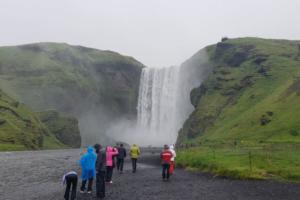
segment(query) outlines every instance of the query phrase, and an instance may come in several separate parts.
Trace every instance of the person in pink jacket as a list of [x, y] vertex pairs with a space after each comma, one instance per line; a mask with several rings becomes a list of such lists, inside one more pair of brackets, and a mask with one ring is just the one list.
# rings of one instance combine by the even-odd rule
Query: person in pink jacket
[[117, 149], [110, 146], [107, 146], [106, 149], [106, 182], [111, 183], [112, 185], [113, 181], [112, 183], [113, 167], [114, 167], [113, 165], [114, 161], [113, 160], [113, 156], [114, 156], [118, 154], [118, 150]]

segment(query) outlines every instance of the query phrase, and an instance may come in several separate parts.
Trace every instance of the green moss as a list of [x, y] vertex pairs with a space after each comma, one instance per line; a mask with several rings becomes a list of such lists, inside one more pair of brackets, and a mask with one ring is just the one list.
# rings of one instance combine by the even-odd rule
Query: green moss
[[196, 148], [179, 151], [176, 163], [180, 166], [195, 170], [208, 171], [220, 176], [226, 176], [241, 179], [271, 179], [300, 182], [300, 168], [299, 145], [290, 144], [286, 143], [286, 144], [281, 143], [279, 144], [266, 144], [259, 146], [244, 146], [240, 145], [236, 146], [221, 145], [215, 146], [208, 146], [204, 145]]
[[77, 116], [101, 104], [108, 108], [117, 116], [123, 113], [126, 115], [135, 115], [140, 73], [143, 65], [131, 57], [123, 56], [117, 53], [78, 46], [71, 46], [66, 44], [52, 43], [38, 43], [12, 47], [0, 47], [0, 83], [3, 90], [32, 108], [38, 111], [42, 110], [53, 109], [73, 114]]
[[19, 151], [28, 150], [28, 148], [22, 145], [18, 144], [10, 144], [0, 143], [0, 151]]
[[[193, 143], [196, 145], [227, 144], [233, 144], [235, 143], [254, 146], [260, 146], [265, 143], [283, 144], [290, 143], [297, 145], [300, 143], [300, 138], [297, 133], [300, 128], [299, 124], [300, 114], [299, 77], [300, 79], [300, 61], [298, 57], [298, 41], [273, 40], [269, 40], [254, 38], [240, 38], [238, 39], [230, 39], [224, 42], [208, 47], [207, 51], [214, 66], [213, 73], [203, 82], [202, 87], [206, 90], [195, 89], [192, 94], [192, 99], [195, 110], [185, 124], [179, 134], [178, 144], [183, 145]], [[284, 179], [289, 179], [288, 176], [294, 177], [298, 177], [298, 168], [293, 165], [295, 170], [292, 170], [289, 175], [284, 175]], [[225, 166], [226, 171], [234, 166], [241, 167], [238, 157], [233, 165]], [[279, 170], [285, 167], [285, 161], [278, 165]], [[288, 152], [282, 153], [278, 152], [278, 156], [286, 157]], [[230, 157], [224, 154], [224, 162], [230, 161]], [[296, 160], [300, 160], [300, 154], [293, 154]], [[221, 167], [222, 162], [216, 166]], [[255, 176], [261, 172], [258, 171]]]
[[[36, 112], [47, 110], [55, 110], [61, 113], [75, 117], [81, 121], [83, 125], [81, 130], [85, 135], [94, 134], [95, 131], [85, 125], [85, 119], [92, 115], [98, 117], [100, 125], [102, 123], [100, 140], [108, 136], [107, 130], [112, 126], [115, 120], [126, 118], [135, 118], [140, 76], [141, 71], [144, 66], [139, 62], [133, 58], [110, 51], [105, 51], [79, 46], [73, 46], [61, 43], [37, 43], [27, 45], [8, 47], [0, 47], [0, 84], [2, 89], [8, 94], [19, 101], [24, 103]], [[79, 146], [78, 142], [74, 145]], [[85, 140], [87, 142], [94, 142]]]
[[58, 140], [55, 136], [51, 134], [52, 135], [46, 135], [44, 138], [43, 146], [42, 149], [55, 149], [68, 148], [69, 146], [64, 144]]
[[55, 111], [45, 111], [43, 112], [39, 112], [38, 115], [41, 121], [44, 123], [51, 133], [53, 133], [56, 139], [67, 146], [76, 148], [80, 147], [81, 143], [80, 130], [79, 132], [78, 122], [76, 118], [62, 116], [62, 115]]
[[0, 151], [6, 150], [10, 151], [11, 150], [39, 149], [45, 148], [45, 143], [52, 143], [52, 147], [59, 148], [63, 146], [61, 143], [56, 140], [50, 137], [53, 137], [49, 131], [39, 119], [36, 114], [23, 104], [16, 101], [8, 96], [0, 90], [0, 147]]

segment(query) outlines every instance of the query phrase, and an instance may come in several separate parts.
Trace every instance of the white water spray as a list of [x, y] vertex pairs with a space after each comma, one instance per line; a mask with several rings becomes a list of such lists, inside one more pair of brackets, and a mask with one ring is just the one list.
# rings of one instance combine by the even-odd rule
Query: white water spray
[[207, 64], [207, 57], [204, 51], [200, 51], [191, 59], [179, 67], [175, 66], [166, 68], [144, 68], [141, 77], [137, 110], [138, 112], [138, 129], [146, 142], [153, 145], [158, 145], [175, 143], [179, 131], [190, 114], [194, 109], [190, 101], [190, 93], [193, 88], [199, 87], [203, 79], [211, 69]]
[[178, 132], [183, 125], [185, 121], [194, 109], [190, 100], [190, 94], [192, 89], [200, 86], [201, 83], [211, 69], [208, 65], [206, 53], [200, 51], [189, 60], [180, 66], [176, 66], [163, 68], [144, 68], [141, 75], [137, 109], [137, 123], [130, 121], [123, 121], [114, 123], [109, 135], [118, 140], [131, 144], [135, 143], [141, 146], [146, 146], [150, 145], [155, 146], [160, 146], [164, 144], [171, 144], [176, 142]]
[[168, 68], [163, 68], [159, 69], [155, 68], [146, 68], [142, 71], [139, 94], [138, 105], [138, 126], [143, 130], [147, 132], [147, 136], [146, 137], [152, 141], [154, 140], [157, 141], [161, 140], [162, 143], [169, 141], [170, 142], [174, 142], [176, 139], [176, 133], [181, 124], [180, 122], [180, 118], [178, 115], [178, 98], [177, 98], [179, 86], [179, 67], [170, 67]]

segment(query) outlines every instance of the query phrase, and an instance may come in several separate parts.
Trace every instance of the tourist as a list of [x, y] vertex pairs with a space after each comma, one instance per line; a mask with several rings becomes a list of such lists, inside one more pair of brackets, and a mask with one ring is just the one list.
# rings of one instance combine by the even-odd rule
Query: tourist
[[140, 151], [138, 146], [135, 144], [133, 144], [130, 149], [130, 155], [132, 162], [132, 172], [135, 173], [137, 169], [137, 161], [139, 154], [140, 156]]
[[88, 181], [88, 185], [87, 192], [90, 193], [92, 192], [92, 188], [93, 180], [95, 176], [95, 171], [96, 155], [94, 152], [93, 148], [89, 146], [87, 149], [87, 151], [81, 158], [79, 162], [80, 165], [82, 170], [81, 179], [82, 179], [82, 183], [80, 192], [83, 193], [85, 192], [86, 186], [87, 181]]
[[119, 173], [123, 173], [123, 170], [124, 160], [126, 157], [126, 149], [125, 149], [123, 144], [121, 143], [119, 147], [118, 148], [117, 164], [117, 171], [118, 169]]
[[65, 200], [69, 200], [69, 196], [71, 187], [72, 187], [71, 196], [71, 200], [74, 200], [76, 197], [77, 187], [78, 177], [76, 172], [75, 171], [71, 171], [67, 173], [63, 176], [63, 184], [67, 186], [66, 187], [64, 198]]
[[113, 157], [118, 154], [118, 150], [115, 148], [110, 147], [112, 146], [107, 146], [106, 149], [106, 182], [110, 183], [110, 184], [114, 183], [112, 181], [113, 169], [114, 166], [113, 165], [114, 161], [113, 163]]
[[172, 153], [169, 149], [168, 145], [164, 145], [164, 148], [160, 155], [161, 159], [162, 169], [162, 177], [164, 181], [167, 180], [169, 180], [170, 175], [169, 171], [172, 155]]
[[105, 183], [106, 165], [106, 154], [105, 150], [103, 150], [101, 145], [99, 144], [95, 144], [94, 147], [97, 155], [96, 164], [96, 194], [97, 198], [101, 198], [100, 199], [105, 197]]
[[175, 145], [170, 145], [170, 148], [169, 149], [172, 154], [172, 158], [171, 159], [169, 171], [170, 175], [172, 175], [174, 171], [175, 164], [176, 152], [174, 146]]
[[[116, 162], [117, 164], [117, 158], [118, 154], [116, 154], [112, 156], [113, 160], [113, 169], [117, 166]], [[118, 145], [115, 145], [113, 148], [115, 152], [115, 149], [118, 149]]]

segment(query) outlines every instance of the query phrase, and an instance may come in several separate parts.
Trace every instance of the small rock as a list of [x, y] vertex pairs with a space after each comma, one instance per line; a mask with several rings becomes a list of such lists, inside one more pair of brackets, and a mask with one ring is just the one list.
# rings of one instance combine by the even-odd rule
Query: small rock
[[260, 122], [262, 126], [266, 125], [272, 121], [265, 115], [262, 115], [261, 119], [260, 117]]
[[0, 125], [4, 124], [5, 122], [6, 124], [6, 120], [4, 119], [0, 119]]

